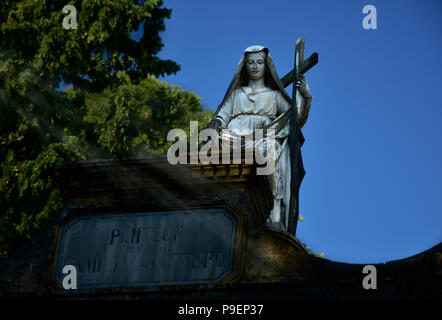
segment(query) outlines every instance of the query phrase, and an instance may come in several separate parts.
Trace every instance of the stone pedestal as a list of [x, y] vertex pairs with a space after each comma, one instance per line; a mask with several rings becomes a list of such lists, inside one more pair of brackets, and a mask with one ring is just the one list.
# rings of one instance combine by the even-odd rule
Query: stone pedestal
[[[123, 160], [95, 160], [59, 165], [53, 172], [60, 187], [65, 206], [59, 216], [35, 238], [5, 261], [0, 262], [0, 295], [28, 295], [34, 297], [69, 299], [74, 298], [100, 299], [104, 298], [189, 299], [257, 299], [334, 299], [338, 298], [379, 299], [441, 297], [442, 260], [441, 244], [417, 256], [384, 264], [375, 264], [378, 274], [378, 290], [363, 290], [363, 265], [339, 263], [309, 255], [298, 240], [286, 233], [269, 229], [265, 222], [273, 204], [270, 186], [266, 176], [256, 176], [256, 166], [251, 164], [189, 165], [171, 165], [164, 156], [139, 159]], [[62, 285], [64, 276], [63, 267], [67, 265], [73, 265], [77, 269], [78, 290], [65, 290]]]
[[287, 271], [281, 265], [289, 265], [286, 260], [298, 252], [306, 254], [301, 244], [288, 234], [269, 230], [264, 224], [273, 203], [268, 177], [255, 175], [256, 168], [253, 164], [203, 165], [170, 165], [164, 156], [134, 160], [98, 160], [59, 165], [56, 171], [65, 205], [62, 215], [57, 221], [50, 266], [49, 279], [55, 289], [62, 290], [63, 266], [74, 265], [78, 272], [78, 289], [95, 289], [135, 287], [157, 289], [168, 287], [270, 282], [283, 280]]

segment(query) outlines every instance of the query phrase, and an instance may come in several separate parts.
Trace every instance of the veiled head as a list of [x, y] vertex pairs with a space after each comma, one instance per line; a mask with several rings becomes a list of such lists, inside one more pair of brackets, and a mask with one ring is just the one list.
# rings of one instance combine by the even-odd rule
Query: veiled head
[[254, 45], [249, 47], [244, 50], [244, 64], [243, 69], [241, 73], [241, 81], [242, 85], [247, 85], [250, 79], [257, 80], [264, 78], [267, 86], [269, 86], [269, 75], [267, 63], [267, 59], [269, 50], [265, 47], [260, 45]]
[[[286, 92], [277, 72], [271, 56], [268, 49], [266, 47], [258, 45], [248, 47], [244, 50], [243, 54], [225, 95], [216, 112], [215, 117], [221, 107], [234, 91], [244, 86], [248, 86], [250, 78], [248, 68], [252, 70], [253, 63], [249, 64], [247, 62], [248, 56], [253, 53], [258, 54], [258, 57], [264, 59], [264, 82], [266, 87], [271, 89], [280, 91], [284, 98], [291, 104], [291, 99]], [[257, 56], [249, 56], [253, 58]], [[257, 75], [252, 73], [252, 76]], [[259, 66], [262, 65], [258, 63]]]

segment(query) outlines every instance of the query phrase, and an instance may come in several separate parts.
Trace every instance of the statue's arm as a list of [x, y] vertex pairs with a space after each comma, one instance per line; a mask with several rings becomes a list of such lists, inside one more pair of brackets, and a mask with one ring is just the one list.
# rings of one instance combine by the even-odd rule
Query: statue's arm
[[226, 128], [228, 123], [229, 123], [233, 110], [232, 98], [229, 96], [226, 100], [222, 105], [219, 110], [214, 116], [214, 117], [211, 122], [207, 125], [207, 128], [210, 128], [216, 130], [219, 134], [222, 128]]
[[304, 76], [300, 75], [298, 75], [298, 82], [297, 86], [299, 90], [298, 91], [302, 97], [298, 112], [300, 127], [301, 128], [303, 127], [307, 120], [311, 105], [312, 97], [307, 83]]
[[276, 97], [277, 101], [277, 116], [278, 116], [290, 110], [291, 109], [291, 105], [290, 104], [283, 96], [279, 91], [276, 91], [277, 93]]
[[[308, 94], [307, 96], [303, 96], [301, 92], [298, 92], [297, 103], [298, 113], [298, 117], [301, 129], [306, 122], [308, 117], [308, 115], [310, 110], [312, 97]], [[278, 107], [277, 111], [279, 115], [286, 112], [291, 109], [291, 104], [285, 100], [282, 94], [278, 94], [277, 98], [278, 100]], [[307, 89], [308, 91], [308, 86]]]
[[307, 121], [311, 105], [312, 97], [313, 96], [309, 96], [307, 97], [303, 97], [302, 101], [301, 112], [299, 113], [299, 117], [300, 127], [302, 128], [306, 122]]
[[228, 124], [233, 113], [233, 99], [234, 91], [226, 100], [220, 109], [214, 120], [218, 120], [223, 128], [226, 128]]

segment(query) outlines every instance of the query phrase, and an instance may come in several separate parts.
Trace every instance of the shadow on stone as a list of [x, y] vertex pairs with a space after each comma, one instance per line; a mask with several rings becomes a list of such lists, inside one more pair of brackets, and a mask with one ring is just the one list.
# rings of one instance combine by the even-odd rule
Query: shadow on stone
[[[266, 177], [255, 175], [256, 166], [247, 164], [209, 165], [170, 165], [164, 156], [139, 159], [121, 160], [97, 160], [58, 165], [54, 172], [54, 178], [58, 181], [65, 205], [63, 211], [47, 228], [8, 258], [0, 262], [0, 295], [5, 296], [23, 296], [38, 299], [141, 299], [395, 299], [440, 299], [442, 295], [442, 243], [415, 256], [382, 264], [373, 264], [377, 273], [377, 290], [365, 290], [362, 284], [365, 276], [362, 272], [364, 265], [339, 263], [316, 257], [308, 253], [300, 242], [289, 233], [266, 226], [265, 221], [273, 203], [270, 187]], [[76, 266], [78, 290], [64, 290], [62, 267], [68, 264]]]

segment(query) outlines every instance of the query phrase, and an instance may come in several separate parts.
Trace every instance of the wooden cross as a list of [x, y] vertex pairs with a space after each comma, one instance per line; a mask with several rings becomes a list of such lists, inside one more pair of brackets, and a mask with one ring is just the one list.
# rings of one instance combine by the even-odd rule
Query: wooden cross
[[290, 119], [290, 133], [289, 137], [290, 155], [291, 171], [290, 190], [289, 213], [287, 229], [288, 232], [295, 236], [296, 232], [297, 224], [299, 213], [299, 188], [305, 173], [302, 162], [300, 148], [303, 142], [303, 138], [300, 130], [300, 126], [298, 118], [297, 102], [296, 99], [298, 76], [305, 73], [318, 63], [318, 53], [314, 53], [304, 61], [304, 53], [305, 39], [302, 37], [296, 41], [294, 69], [291, 71], [281, 79], [281, 81], [285, 88], [293, 82], [292, 105], [292, 115]]

